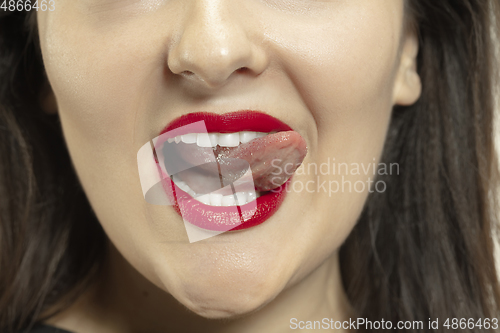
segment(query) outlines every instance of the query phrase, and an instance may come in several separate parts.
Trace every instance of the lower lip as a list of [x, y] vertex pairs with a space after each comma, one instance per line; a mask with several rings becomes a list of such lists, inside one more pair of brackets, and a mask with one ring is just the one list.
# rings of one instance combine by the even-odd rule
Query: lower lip
[[[290, 179], [281, 186], [261, 196], [256, 199], [256, 211], [254, 205], [247, 204], [242, 206], [234, 206], [228, 207], [206, 205], [196, 200], [187, 193], [175, 185], [175, 184], [168, 176], [164, 181], [169, 181], [174, 193], [168, 190], [169, 186], [164, 186], [165, 191], [174, 203], [174, 208], [179, 215], [186, 221], [202, 229], [213, 231], [234, 231], [247, 229], [261, 224], [266, 221], [279, 209], [285, 198], [286, 194], [286, 187]], [[239, 214], [239, 219], [235, 216], [235, 207], [236, 207]], [[251, 215], [251, 217], [243, 219], [243, 217]]]

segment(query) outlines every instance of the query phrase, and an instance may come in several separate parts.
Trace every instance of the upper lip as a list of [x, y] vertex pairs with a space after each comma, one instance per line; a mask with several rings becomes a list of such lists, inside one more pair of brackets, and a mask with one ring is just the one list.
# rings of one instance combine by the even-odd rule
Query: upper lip
[[[288, 131], [293, 129], [290, 126], [278, 119], [260, 111], [246, 110], [241, 111], [232, 112], [220, 114], [205, 112], [198, 112], [186, 114], [173, 120], [161, 131], [160, 135], [164, 133], [172, 131], [195, 122], [204, 121], [207, 133], [231, 133], [244, 131], [265, 132], [267, 133], [271, 132]], [[188, 134], [186, 133], [176, 133], [179, 134]]]

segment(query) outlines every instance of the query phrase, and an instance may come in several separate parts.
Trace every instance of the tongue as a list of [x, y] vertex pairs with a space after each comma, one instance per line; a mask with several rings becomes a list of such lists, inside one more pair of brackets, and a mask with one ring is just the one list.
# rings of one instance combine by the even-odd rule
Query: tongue
[[[264, 136], [233, 148], [217, 146], [217, 149], [207, 148], [201, 148], [193, 144], [188, 145], [180, 143], [175, 146], [178, 154], [185, 162], [198, 166], [179, 173], [180, 177], [197, 193], [208, 193], [220, 188], [222, 182], [226, 185], [237, 180], [243, 176], [250, 166], [256, 191], [269, 191], [282, 185], [290, 178], [302, 162], [307, 152], [306, 142], [296, 131], [286, 131]], [[213, 163], [207, 163], [213, 160], [214, 153], [218, 164], [215, 169]]]
[[285, 183], [293, 174], [302, 162], [307, 152], [306, 143], [304, 139], [295, 131], [287, 131], [268, 135], [251, 141], [245, 144], [242, 144], [235, 148], [219, 147], [215, 152], [219, 154], [217, 159], [223, 169], [227, 167], [226, 172], [230, 177], [233, 164], [232, 159], [240, 159], [248, 162], [251, 169], [256, 190], [259, 191], [268, 191], [278, 187]]

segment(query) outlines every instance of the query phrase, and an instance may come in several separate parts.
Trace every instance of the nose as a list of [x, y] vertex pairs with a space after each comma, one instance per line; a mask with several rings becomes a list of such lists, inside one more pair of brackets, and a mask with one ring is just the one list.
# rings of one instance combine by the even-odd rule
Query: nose
[[255, 36], [248, 24], [245, 26], [241, 17], [242, 9], [235, 8], [236, 0], [185, 0], [187, 6], [191, 6], [186, 10], [179, 36], [171, 43], [168, 55], [168, 66], [171, 72], [210, 88], [215, 88], [225, 85], [233, 74], [237, 72], [258, 75], [267, 67], [268, 60], [262, 46], [250, 39], [249, 35]]

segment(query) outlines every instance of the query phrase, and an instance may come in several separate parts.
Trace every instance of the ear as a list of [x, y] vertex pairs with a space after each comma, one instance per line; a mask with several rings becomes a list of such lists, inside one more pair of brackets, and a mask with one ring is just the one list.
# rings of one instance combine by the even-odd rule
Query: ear
[[46, 114], [53, 115], [58, 113], [58, 108], [57, 103], [54, 92], [53, 91], [48, 81], [45, 81], [45, 82], [42, 87], [39, 96], [39, 104], [41, 108]]
[[393, 104], [406, 106], [414, 104], [420, 97], [422, 89], [421, 79], [417, 71], [417, 58], [419, 47], [418, 38], [415, 32], [407, 33], [404, 39], [401, 52], [400, 65], [396, 77], [393, 95]]

